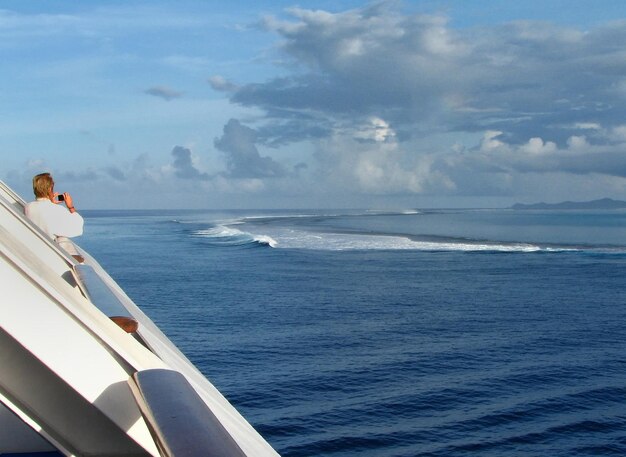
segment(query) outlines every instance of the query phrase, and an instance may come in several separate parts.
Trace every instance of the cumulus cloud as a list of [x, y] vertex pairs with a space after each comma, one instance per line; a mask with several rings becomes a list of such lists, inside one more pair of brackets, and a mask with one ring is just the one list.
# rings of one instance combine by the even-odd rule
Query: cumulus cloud
[[126, 180], [126, 176], [122, 170], [119, 167], [115, 166], [109, 166], [104, 169], [104, 170], [107, 174], [109, 176], [114, 179], [119, 181], [123, 181]]
[[[210, 188], [218, 192], [264, 192], [287, 195], [295, 189], [307, 194], [326, 189], [334, 194], [411, 195], [518, 195], [529, 190], [559, 188], [573, 191], [585, 179], [589, 189], [599, 182], [626, 195], [626, 58], [626, 22], [592, 26], [585, 30], [543, 22], [522, 21], [457, 29], [445, 15], [419, 15], [406, 13], [399, 2], [379, 2], [373, 5], [341, 12], [294, 8], [287, 11], [286, 19], [264, 18], [261, 26], [278, 38], [276, 48], [281, 66], [279, 77], [240, 83], [216, 74], [208, 79], [210, 86], [241, 106], [253, 108], [254, 117], [243, 123], [232, 118], [212, 145], [223, 154], [225, 171], [202, 167], [190, 149], [177, 145], [166, 164], [139, 164], [90, 170], [117, 185], [139, 176], [179, 186]], [[164, 63], [209, 71], [205, 60], [172, 55]], [[170, 101], [182, 96], [180, 91], [157, 85], [144, 93]], [[282, 147], [281, 154], [266, 155], [266, 147]], [[290, 150], [296, 151], [289, 161], [281, 162]]]
[[380, 118], [373, 116], [368, 119], [365, 125], [358, 127], [358, 130], [354, 132], [353, 136], [358, 139], [369, 141], [381, 142], [388, 141], [396, 136], [394, 131], [386, 121]]
[[446, 156], [446, 161], [440, 161], [437, 167], [441, 172], [458, 178], [461, 173], [486, 173], [514, 175], [519, 174], [572, 174], [576, 175], [595, 174], [621, 178], [626, 178], [626, 156], [623, 152], [626, 147], [626, 143], [606, 144], [589, 143], [585, 136], [571, 136], [564, 145], [559, 147], [554, 142], [535, 137], [522, 144], [510, 144], [501, 138], [502, 132], [486, 132], [480, 145], [470, 151]]
[[552, 182], [567, 175], [625, 178], [626, 104], [626, 58], [626, 22], [615, 22], [585, 30], [543, 22], [523, 21], [461, 29], [453, 28], [446, 16], [406, 14], [396, 2], [383, 2], [342, 12], [291, 8], [285, 21], [270, 16], [263, 19], [262, 27], [281, 38], [277, 49], [288, 71], [274, 79], [239, 85], [217, 76], [211, 79], [212, 88], [229, 93], [232, 102], [265, 112], [255, 131], [232, 120], [215, 146], [226, 153], [230, 175], [265, 177], [283, 175], [273, 160], [260, 157], [255, 144], [282, 146], [310, 140], [316, 146], [315, 169], [301, 169], [332, 186], [372, 193], [445, 193], [499, 195], [525, 191], [514, 187], [529, 183], [523, 176], [543, 176]]
[[190, 149], [179, 146], [175, 146], [171, 152], [174, 157], [174, 161], [172, 165], [174, 172], [177, 177], [182, 179], [201, 180], [209, 179], [209, 175], [198, 170], [194, 164], [192, 158], [192, 153]]
[[209, 83], [214, 90], [224, 92], [232, 92], [238, 89], [237, 85], [227, 80], [223, 77], [218, 75], [214, 75], [208, 79]]
[[613, 140], [622, 142], [626, 142], [626, 125], [620, 125], [613, 127], [611, 130], [610, 135]]
[[178, 98], [182, 97], [183, 93], [167, 87], [163, 86], [154, 86], [144, 91], [144, 93], [169, 101]]
[[251, 128], [243, 125], [236, 119], [231, 119], [224, 127], [223, 134], [220, 138], [216, 138], [214, 142], [215, 147], [226, 154], [227, 162], [228, 176], [235, 178], [276, 178], [285, 176], [286, 172], [283, 166], [269, 157], [260, 155], [256, 145], [258, 133]]
[[454, 187], [454, 183], [446, 176], [434, 168], [434, 156], [429, 154], [408, 155], [395, 140], [363, 142], [361, 139], [340, 133], [319, 143], [315, 156], [318, 166], [316, 180], [318, 185], [327, 191], [344, 194], [370, 194], [374, 195], [428, 193], [441, 190], [446, 191]]
[[[617, 23], [585, 31], [539, 22], [520, 21], [503, 25], [460, 30], [452, 28], [444, 16], [404, 14], [391, 3], [380, 3], [373, 6], [336, 13], [295, 8], [288, 11], [292, 19], [283, 21], [270, 17], [263, 21], [266, 29], [278, 35], [282, 41], [280, 51], [299, 71], [280, 78], [243, 85], [236, 89], [234, 83], [228, 83], [228, 90], [234, 90], [231, 100], [242, 105], [262, 108], [274, 122], [290, 122], [287, 141], [310, 138], [308, 132], [328, 122], [359, 122], [374, 117], [383, 119], [405, 139], [415, 138], [433, 131], [462, 132], [478, 132], [490, 129], [503, 130], [521, 141], [533, 136], [546, 138], [556, 126], [568, 125], [555, 140], [564, 142], [574, 129], [594, 129], [600, 124], [607, 125], [626, 115], [626, 108], [619, 88], [626, 70], [625, 47], [617, 44], [626, 42], [626, 23]], [[271, 132], [278, 143], [285, 130], [277, 129]]]

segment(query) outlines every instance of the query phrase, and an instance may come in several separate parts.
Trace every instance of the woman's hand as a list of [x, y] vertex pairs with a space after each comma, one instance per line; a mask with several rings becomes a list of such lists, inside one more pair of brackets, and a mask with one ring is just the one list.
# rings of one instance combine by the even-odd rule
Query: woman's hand
[[65, 203], [68, 209], [70, 209], [74, 207], [73, 203], [72, 198], [69, 193], [68, 194], [67, 192], [63, 194]]

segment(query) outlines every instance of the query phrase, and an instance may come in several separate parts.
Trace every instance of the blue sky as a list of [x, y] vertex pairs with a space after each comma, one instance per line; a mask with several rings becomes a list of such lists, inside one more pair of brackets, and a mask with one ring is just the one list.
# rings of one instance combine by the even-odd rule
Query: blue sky
[[306, 208], [317, 207], [400, 208], [467, 206], [507, 206], [515, 202], [586, 200], [605, 197], [626, 199], [626, 3], [619, 1], [406, 1], [224, 2], [210, 1], [51, 1], [41, 2], [7, 1], [0, 2], [0, 159], [0, 178], [30, 198], [29, 178], [42, 171], [53, 171], [59, 191], [69, 191], [83, 208]]

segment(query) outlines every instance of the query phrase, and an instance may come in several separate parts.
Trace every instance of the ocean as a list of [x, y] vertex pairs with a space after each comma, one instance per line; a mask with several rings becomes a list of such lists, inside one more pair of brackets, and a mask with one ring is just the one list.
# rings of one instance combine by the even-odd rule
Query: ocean
[[85, 211], [86, 233], [76, 241], [90, 253], [282, 456], [577, 456], [626, 455], [626, 211], [520, 211], [486, 210], [330, 211]]

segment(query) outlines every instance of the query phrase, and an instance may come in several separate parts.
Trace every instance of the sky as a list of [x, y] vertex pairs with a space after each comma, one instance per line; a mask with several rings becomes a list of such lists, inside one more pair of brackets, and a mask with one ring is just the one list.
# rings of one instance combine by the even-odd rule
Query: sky
[[31, 177], [43, 171], [53, 172], [57, 191], [70, 193], [79, 209], [197, 209], [342, 208], [400, 209], [444, 207], [506, 207], [514, 203], [584, 201], [607, 197], [626, 200], [626, 3], [621, 0], [526, 0], [522, 3], [491, 0], [356, 1], [352, 0], [223, 2], [211, 0], [93, 1], [88, 2], [0, 0], [0, 178], [29, 200], [32, 196]]

